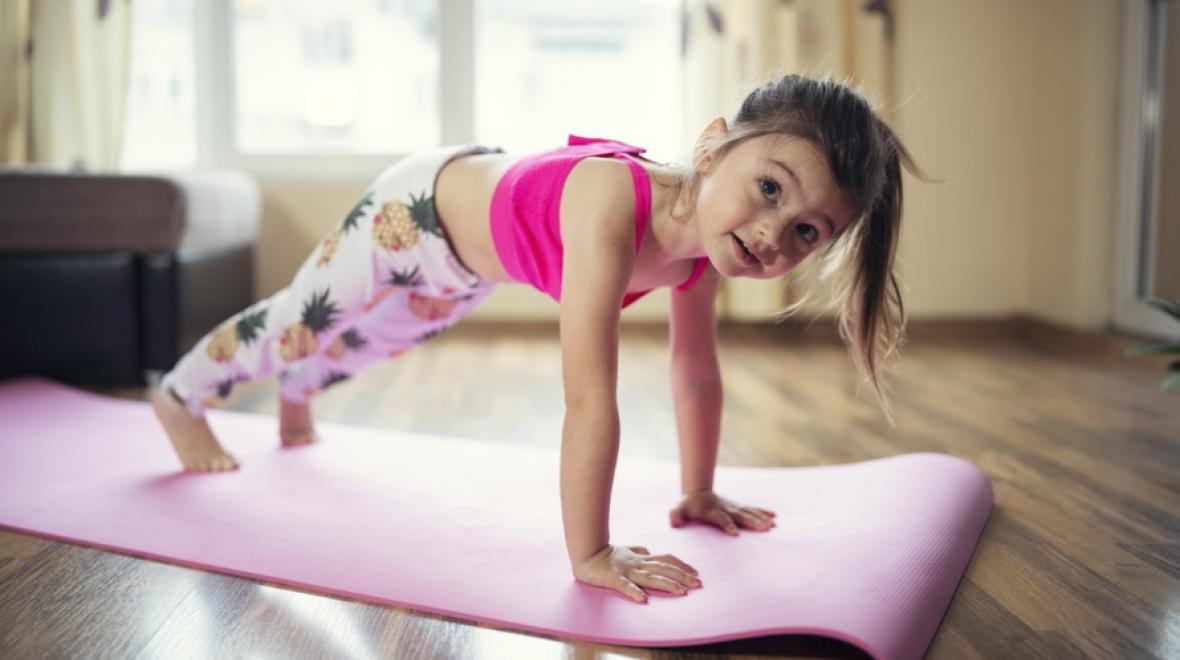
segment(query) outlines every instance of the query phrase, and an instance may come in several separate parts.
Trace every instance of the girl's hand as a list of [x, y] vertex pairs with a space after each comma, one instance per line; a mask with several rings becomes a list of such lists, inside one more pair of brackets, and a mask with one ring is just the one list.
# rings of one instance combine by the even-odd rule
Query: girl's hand
[[714, 525], [731, 536], [737, 536], [739, 527], [756, 531], [768, 531], [776, 526], [774, 519], [775, 512], [755, 507], [740, 506], [709, 491], [703, 491], [686, 495], [678, 506], [670, 511], [670, 522], [672, 527], [681, 527], [692, 519]]
[[644, 587], [681, 595], [685, 595], [690, 588], [699, 588], [701, 583], [694, 568], [672, 555], [651, 555], [647, 549], [639, 546], [627, 547], [609, 545], [574, 567], [574, 575], [580, 581], [590, 585], [615, 589], [638, 603], [646, 603], [648, 599]]

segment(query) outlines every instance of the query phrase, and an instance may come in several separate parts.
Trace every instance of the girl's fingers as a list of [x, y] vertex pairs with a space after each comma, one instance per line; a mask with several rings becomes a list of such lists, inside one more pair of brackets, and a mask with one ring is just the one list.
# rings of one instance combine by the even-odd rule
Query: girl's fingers
[[754, 529], [761, 530], [765, 530], [774, 526], [774, 522], [768, 517], [763, 515], [756, 510], [750, 509], [742, 509], [736, 512], [736, 517], [748, 527]]
[[628, 549], [637, 554], [644, 555], [646, 556], [650, 554], [649, 550], [645, 547], [641, 546], [633, 546]]
[[646, 569], [635, 569], [629, 572], [628, 577], [633, 581], [645, 587], [682, 595], [688, 592], [688, 587], [670, 578], [655, 573]]
[[662, 562], [674, 565], [692, 576], [698, 576], [699, 574], [696, 569], [682, 560], [670, 554], [649, 557], [650, 560]]
[[773, 511], [768, 510], [759, 508], [755, 508], [758, 512], [771, 518], [775, 518], [777, 514]]
[[732, 517], [727, 513], [719, 509], [707, 513], [707, 517], [708, 521], [716, 526], [729, 535], [734, 536], [738, 536], [738, 528]]
[[655, 574], [671, 579], [687, 588], [695, 588], [700, 584], [698, 579], [687, 571], [677, 566], [670, 563], [655, 561], [649, 561], [644, 563], [643, 569]]
[[641, 603], [646, 603], [648, 599], [646, 592], [633, 582], [626, 577], [619, 575], [619, 580], [615, 587], [619, 591], [634, 601]]

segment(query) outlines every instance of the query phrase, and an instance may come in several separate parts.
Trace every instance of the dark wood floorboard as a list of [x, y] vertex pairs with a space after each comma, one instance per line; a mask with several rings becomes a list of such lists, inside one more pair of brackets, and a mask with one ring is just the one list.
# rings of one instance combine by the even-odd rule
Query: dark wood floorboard
[[[890, 428], [830, 332], [758, 326], [726, 326], [720, 343], [726, 392], [722, 465], [801, 466], [859, 461], [917, 451], [947, 452], [971, 460], [988, 474], [995, 488], [996, 509], [928, 653], [929, 658], [1180, 658], [1180, 393], [1157, 390], [1166, 360], [1122, 358], [1128, 339], [1059, 331], [1039, 324], [998, 325], [982, 332], [952, 325], [915, 331], [892, 382], [898, 425]], [[0, 532], [0, 657], [174, 658], [179, 657], [481, 658], [551, 658], [859, 657], [855, 649], [823, 638], [779, 637], [680, 649], [631, 649], [531, 635], [158, 563], [8, 532]], [[551, 326], [462, 324], [453, 330], [320, 396], [313, 405], [318, 420], [480, 439], [486, 442], [558, 448], [562, 417], [560, 359], [556, 330]], [[677, 459], [667, 371], [667, 345], [662, 327], [628, 327], [621, 347], [619, 398], [623, 427], [622, 458]], [[276, 384], [264, 381], [239, 387], [227, 408], [274, 415]], [[96, 389], [129, 399], [143, 399], [142, 389]]]

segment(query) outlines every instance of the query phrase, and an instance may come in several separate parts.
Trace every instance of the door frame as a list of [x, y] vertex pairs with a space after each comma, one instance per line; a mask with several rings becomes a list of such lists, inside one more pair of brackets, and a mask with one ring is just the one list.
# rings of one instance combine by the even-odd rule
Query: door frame
[[[1155, 251], [1143, 248], [1156, 243], [1160, 154], [1159, 86], [1164, 73], [1168, 0], [1129, 0], [1124, 3], [1123, 80], [1120, 109], [1118, 205], [1116, 211], [1116, 250], [1113, 276], [1112, 326], [1133, 334], [1166, 337], [1176, 335], [1175, 321], [1146, 304], [1142, 292], [1153, 291]], [[1149, 25], [1155, 11], [1156, 22]]]

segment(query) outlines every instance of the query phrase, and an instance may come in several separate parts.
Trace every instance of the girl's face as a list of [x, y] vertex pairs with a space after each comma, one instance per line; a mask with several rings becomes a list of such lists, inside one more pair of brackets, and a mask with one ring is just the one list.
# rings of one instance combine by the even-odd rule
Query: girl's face
[[[699, 155], [696, 164], [702, 175], [696, 206], [697, 226], [707, 257], [723, 276], [768, 279], [782, 276], [799, 264], [814, 250], [841, 233], [851, 222], [855, 208], [851, 200], [835, 184], [826, 160], [816, 146], [807, 140], [781, 135], [765, 135], [748, 139], [735, 146], [720, 160], [708, 154]], [[711, 124], [704, 134], [724, 132], [724, 120]]]

